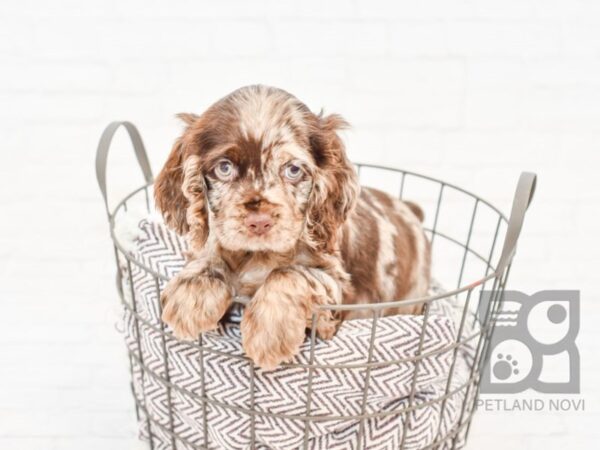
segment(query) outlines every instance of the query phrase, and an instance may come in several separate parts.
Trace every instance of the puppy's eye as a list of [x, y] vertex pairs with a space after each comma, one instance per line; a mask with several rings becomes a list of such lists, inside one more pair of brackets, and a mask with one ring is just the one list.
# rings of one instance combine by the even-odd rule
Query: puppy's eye
[[232, 178], [235, 174], [235, 170], [232, 162], [228, 160], [220, 160], [215, 167], [215, 173], [219, 179], [224, 180], [228, 180]]
[[298, 164], [290, 163], [285, 167], [284, 172], [284, 176], [288, 179], [293, 181], [297, 180], [301, 177], [303, 172], [301, 168]]

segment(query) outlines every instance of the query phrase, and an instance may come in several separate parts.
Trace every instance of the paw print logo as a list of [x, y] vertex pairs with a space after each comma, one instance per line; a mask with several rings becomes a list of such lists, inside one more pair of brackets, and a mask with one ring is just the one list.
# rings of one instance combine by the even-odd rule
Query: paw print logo
[[[543, 393], [580, 393], [579, 353], [575, 342], [579, 329], [579, 291], [542, 291], [530, 296], [516, 291], [505, 291], [500, 307], [492, 318], [495, 328], [489, 345], [488, 362], [484, 368], [481, 386], [481, 393], [518, 393], [530, 389]], [[481, 323], [486, 316], [491, 292], [483, 291], [477, 315]], [[565, 381], [546, 381], [557, 378], [545, 376], [544, 367], [562, 371], [560, 379]]]
[[495, 377], [500, 380], [507, 380], [513, 376], [519, 374], [518, 361], [509, 354], [505, 356], [500, 353], [497, 356], [497, 360], [494, 365], [492, 369]]
[[533, 367], [534, 359], [530, 350], [523, 342], [515, 339], [507, 339], [500, 342], [498, 342], [491, 353], [489, 371], [488, 375], [490, 384], [499, 389], [509, 389], [521, 383], [527, 378]]

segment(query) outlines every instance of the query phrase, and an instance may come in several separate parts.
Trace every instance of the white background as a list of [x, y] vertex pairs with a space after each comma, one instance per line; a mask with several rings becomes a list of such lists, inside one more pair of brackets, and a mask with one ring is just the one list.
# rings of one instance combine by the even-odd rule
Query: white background
[[[600, 309], [598, 302], [600, 167], [600, 2], [592, 0], [383, 1], [379, 0], [295, 1], [93, 1], [57, 0], [51, 1], [3, 0], [0, 11], [0, 449], [128, 449], [137, 447], [124, 346], [114, 326], [118, 319], [112, 249], [93, 169], [95, 146], [105, 124], [116, 119], [129, 119], [139, 126], [157, 172], [180, 128], [173, 115], [181, 111], [202, 112], [209, 104], [237, 87], [254, 83], [272, 84], [289, 90], [313, 108], [342, 113], [354, 126], [345, 136], [351, 159], [397, 166], [443, 178], [475, 192], [508, 211], [518, 174], [525, 169], [539, 173], [538, 191], [527, 220], [511, 276], [511, 287], [531, 293], [544, 289], [580, 289], [582, 293], [582, 328], [578, 339], [586, 413], [514, 412], [479, 412], [472, 429], [470, 449], [592, 448], [600, 437], [599, 376]], [[111, 162], [110, 187], [140, 181], [124, 138], [120, 138]]]

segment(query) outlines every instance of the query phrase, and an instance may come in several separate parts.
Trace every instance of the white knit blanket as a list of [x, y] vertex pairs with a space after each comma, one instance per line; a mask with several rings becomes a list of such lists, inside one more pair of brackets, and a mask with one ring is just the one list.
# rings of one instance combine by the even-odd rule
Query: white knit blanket
[[[360, 438], [364, 449], [399, 449], [404, 440], [404, 449], [422, 449], [449, 432], [457, 425], [465, 399], [464, 388], [443, 402], [435, 400], [465, 384], [469, 377], [476, 339], [456, 352], [456, 362], [452, 368], [453, 350], [437, 352], [455, 343], [462, 307], [453, 299], [433, 302], [424, 331], [422, 354], [425, 358], [372, 367], [368, 374], [365, 368], [314, 368], [310, 409], [307, 405], [308, 368], [283, 368], [269, 372], [256, 369], [254, 375], [241, 347], [239, 326], [240, 310], [236, 308], [215, 332], [204, 333], [202, 353], [198, 342], [193, 346], [170, 337], [164, 340], [156, 330], [161, 328], [156, 281], [149, 273], [131, 264], [133, 287], [128, 282], [126, 261], [122, 259], [120, 263], [124, 278], [123, 288], [128, 303], [134, 294], [137, 313], [155, 328], [135, 321], [132, 313], [125, 311], [125, 339], [132, 356], [135, 394], [150, 416], [154, 449], [172, 448], [169, 431], [173, 430], [186, 441], [176, 442], [178, 448], [203, 447], [205, 439], [211, 449], [247, 449], [254, 435], [258, 448], [279, 450], [302, 448], [306, 439], [309, 449], [356, 449]], [[159, 221], [144, 219], [127, 247], [132, 257], [161, 274], [172, 277], [184, 264], [185, 241], [170, 231]], [[404, 315], [380, 318], [377, 323], [371, 363], [411, 359], [417, 355], [424, 317]], [[369, 345], [372, 329], [372, 320], [344, 321], [335, 337], [328, 341], [317, 339], [313, 357], [314, 364], [333, 365], [359, 365], [368, 362]], [[295, 362], [310, 363], [310, 342], [307, 338]], [[147, 420], [140, 410], [140, 434], [148, 440]], [[406, 414], [395, 412], [410, 405], [416, 407]], [[204, 409], [201, 400], [203, 394], [212, 401]], [[442, 442], [440, 448], [451, 448], [452, 439]], [[150, 370], [143, 371], [139, 363], [139, 356]], [[361, 422], [355, 416], [375, 414]], [[300, 418], [307, 415], [319, 419], [308, 422]], [[367, 381], [369, 386], [366, 398], [362, 394]], [[346, 419], [327, 419], [332, 416], [350, 416]], [[137, 353], [138, 329], [141, 355]], [[458, 433], [458, 448], [462, 442], [462, 433]], [[448, 376], [452, 370], [452, 382], [447, 386]], [[435, 283], [432, 292], [442, 292]], [[258, 411], [253, 419], [248, 410]], [[463, 332], [463, 338], [475, 331]], [[165, 380], [175, 385], [169, 389]], [[469, 397], [465, 415], [471, 402]]]

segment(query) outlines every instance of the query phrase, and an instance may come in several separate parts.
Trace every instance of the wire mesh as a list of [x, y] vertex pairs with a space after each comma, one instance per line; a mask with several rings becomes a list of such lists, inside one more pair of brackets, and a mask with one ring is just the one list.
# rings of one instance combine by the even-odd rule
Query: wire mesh
[[[383, 302], [365, 305], [323, 305], [320, 310], [343, 311], [360, 310], [369, 314], [372, 319], [367, 362], [351, 364], [315, 364], [314, 354], [317, 311], [313, 314], [309, 336], [311, 347], [309, 363], [285, 363], [284, 367], [300, 369], [306, 373], [306, 401], [304, 414], [289, 414], [258, 410], [255, 403], [256, 369], [251, 361], [244, 356], [204, 346], [202, 334], [197, 341], [181, 344], [198, 356], [200, 389], [196, 392], [173, 381], [168, 348], [176, 339], [161, 321], [154, 322], [138, 313], [132, 266], [152, 277], [158, 295], [167, 278], [131, 256], [120, 241], [115, 229], [115, 218], [128, 213], [128, 204], [142, 203], [150, 214], [151, 183], [147, 183], [125, 196], [108, 215], [118, 268], [125, 262], [127, 269], [124, 274], [119, 270], [117, 277], [118, 292], [124, 309], [134, 320], [136, 341], [128, 350], [132, 380], [131, 386], [137, 413], [144, 428], [143, 433], [152, 449], [159, 433], [168, 437], [169, 448], [211, 449], [208, 407], [217, 407], [250, 418], [249, 440], [251, 449], [261, 445], [257, 439], [255, 425], [258, 418], [268, 417], [303, 422], [302, 448], [308, 449], [311, 426], [319, 422], [336, 421], [356, 421], [360, 423], [356, 449], [370, 448], [364, 433], [366, 420], [402, 414], [404, 418], [400, 449], [405, 449], [411, 422], [411, 414], [424, 408], [439, 406], [439, 423], [432, 443], [423, 448], [456, 449], [465, 444], [479, 391], [479, 379], [489, 351], [490, 336], [493, 331], [493, 312], [499, 308], [511, 265], [498, 269], [494, 262], [499, 258], [497, 245], [506, 229], [507, 219], [497, 208], [479, 197], [451, 184], [423, 175], [381, 166], [356, 164], [361, 183], [386, 190], [402, 199], [410, 199], [423, 207], [429, 220], [424, 224], [432, 246], [433, 271], [444, 286], [457, 286], [453, 290], [423, 298], [403, 300], [402, 305], [423, 304], [422, 321], [418, 351], [411, 357], [381, 361], [374, 358], [373, 347], [378, 338], [378, 321], [385, 309], [397, 306], [399, 302]], [[315, 371], [340, 371], [357, 369], [363, 372], [362, 406], [359, 414], [327, 415], [314, 414], [312, 410]], [[225, 403], [209, 396], [205, 389], [204, 361], [207, 354], [215, 354], [222, 358], [246, 361], [250, 369], [249, 402], [246, 407]], [[408, 404], [399, 408], [368, 412], [367, 407], [372, 369], [395, 366], [408, 362], [415, 363]], [[422, 352], [431, 304], [452, 297], [463, 303], [456, 339], [450, 344], [433, 352]], [[450, 355], [451, 361], [442, 396], [426, 401], [415, 403], [417, 376], [422, 359], [446, 352]], [[174, 394], [201, 404], [202, 435], [200, 444], [175, 428], [172, 408]], [[148, 410], [144, 391], [137, 393], [133, 379], [138, 371], [143, 380], [146, 376], [166, 391], [168, 421], [161, 421]], [[452, 387], [458, 351], [477, 341], [475, 352], [466, 381], [457, 387]], [[144, 330], [160, 335], [163, 359], [159, 365], [151, 366], [145, 359], [140, 337]], [[454, 426], [443, 432], [442, 421], [449, 399], [460, 396], [460, 415]], [[460, 204], [470, 204], [470, 215], [444, 218], [446, 208], [452, 211]], [[479, 312], [482, 292], [490, 284], [491, 299], [483, 315]], [[460, 233], [455, 226], [466, 224], [466, 233]]]

